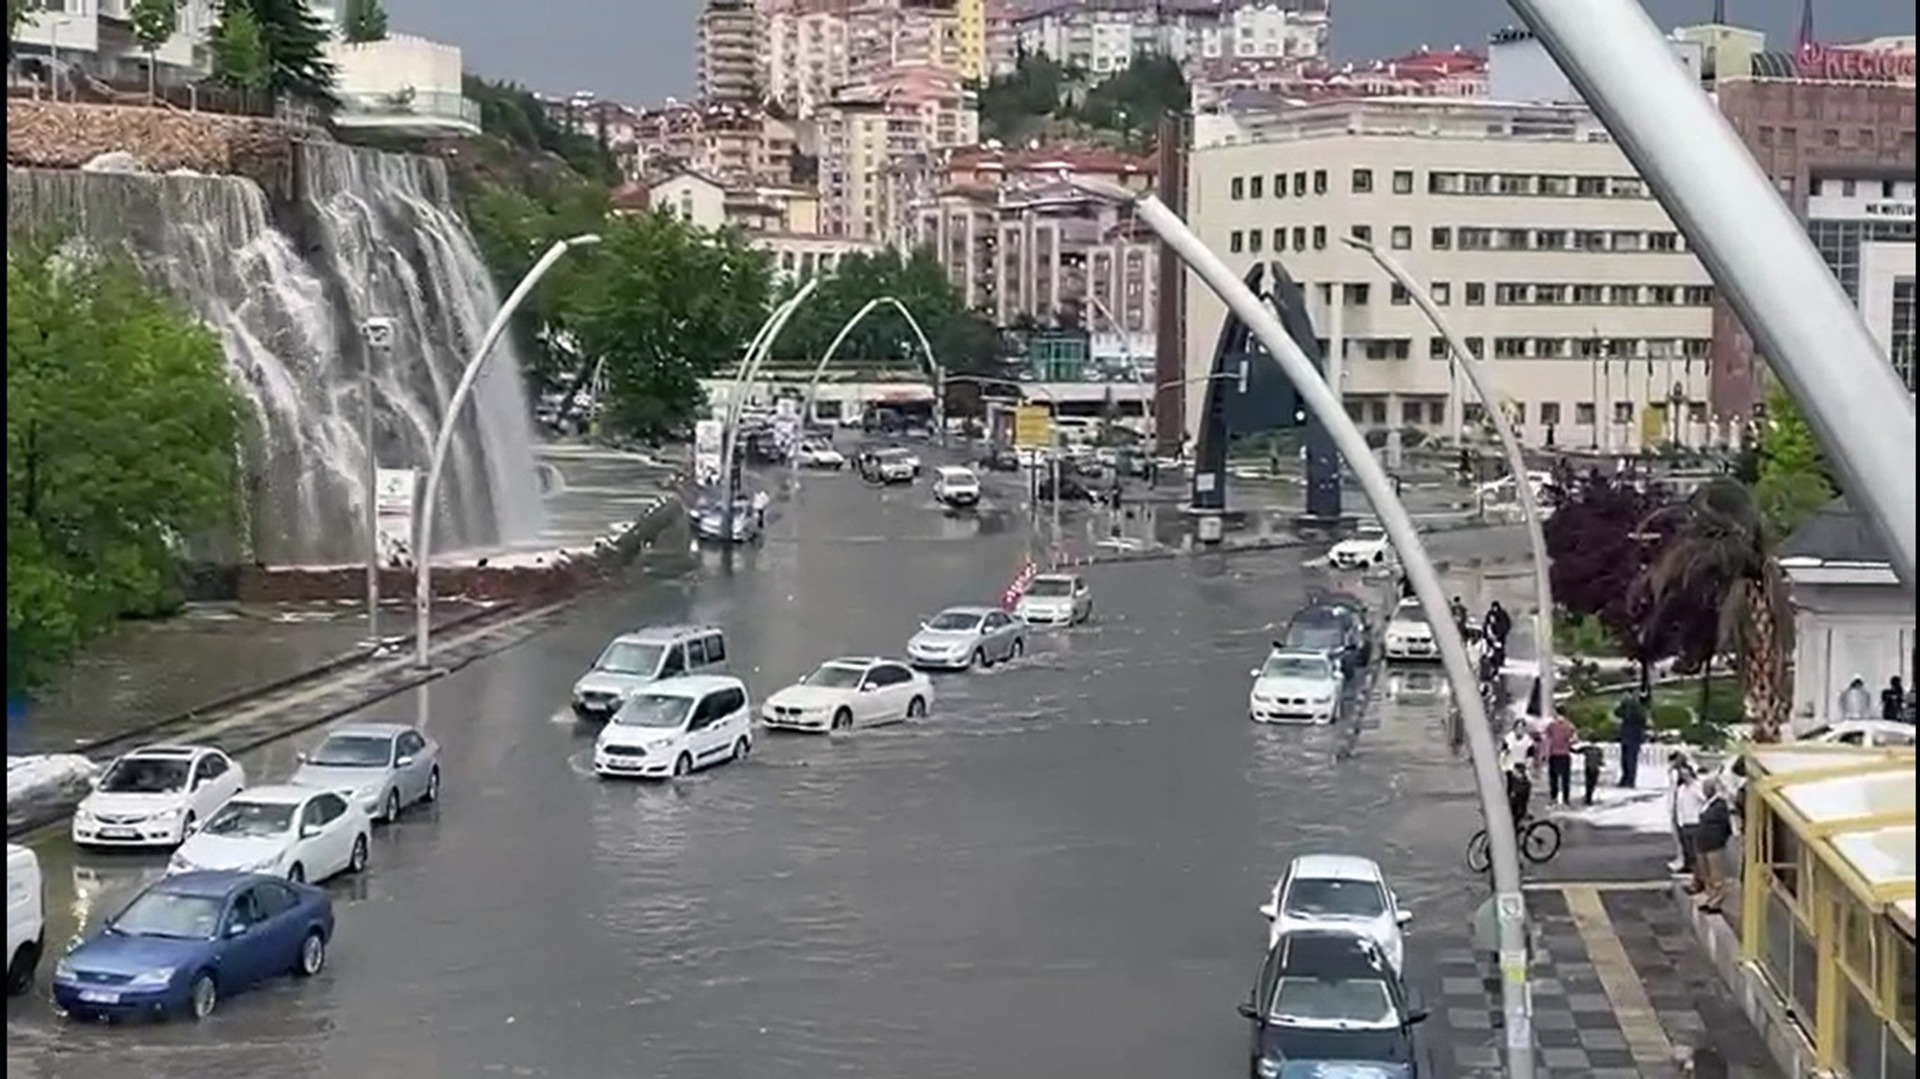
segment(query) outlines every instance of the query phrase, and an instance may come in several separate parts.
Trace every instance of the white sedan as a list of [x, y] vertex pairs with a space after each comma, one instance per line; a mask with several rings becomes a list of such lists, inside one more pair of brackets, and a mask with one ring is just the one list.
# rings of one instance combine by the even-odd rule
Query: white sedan
[[284, 785], [257, 788], [235, 796], [177, 850], [168, 864], [169, 874], [209, 870], [227, 870], [273, 874], [297, 882], [317, 882], [342, 872], [358, 873], [367, 868], [372, 822], [364, 808], [336, 791]]
[[815, 440], [808, 440], [800, 443], [795, 452], [795, 461], [801, 467], [814, 469], [839, 470], [846, 467], [847, 461], [846, 457], [829, 443]]
[[1261, 906], [1260, 913], [1270, 921], [1270, 948], [1287, 932], [1305, 929], [1332, 930], [1364, 935], [1378, 944], [1396, 972], [1403, 969], [1404, 948], [1403, 929], [1413, 919], [1411, 913], [1400, 908], [1378, 865], [1370, 859], [1356, 856], [1320, 854], [1296, 857], [1274, 887], [1269, 901]]
[[1332, 568], [1351, 571], [1358, 570], [1385, 569], [1393, 564], [1395, 555], [1390, 541], [1383, 529], [1366, 525], [1355, 535], [1339, 541], [1328, 551], [1327, 562]]
[[846, 657], [828, 661], [794, 685], [772, 694], [762, 706], [762, 721], [769, 727], [818, 732], [894, 723], [925, 717], [933, 699], [933, 687], [927, 676], [902, 662], [868, 657]]
[[246, 786], [243, 768], [217, 748], [201, 745], [158, 745], [139, 748], [115, 760], [94, 783], [94, 790], [79, 803], [71, 824], [73, 842], [78, 846], [167, 847], [179, 845], [225, 801]]
[[1325, 652], [1275, 648], [1262, 667], [1250, 672], [1254, 680], [1249, 699], [1249, 716], [1255, 723], [1301, 722], [1330, 725], [1338, 715], [1345, 683], [1342, 669]]
[[1384, 633], [1383, 652], [1389, 660], [1436, 660], [1441, 657], [1432, 626], [1418, 600], [1410, 598], [1400, 602], [1389, 622]]

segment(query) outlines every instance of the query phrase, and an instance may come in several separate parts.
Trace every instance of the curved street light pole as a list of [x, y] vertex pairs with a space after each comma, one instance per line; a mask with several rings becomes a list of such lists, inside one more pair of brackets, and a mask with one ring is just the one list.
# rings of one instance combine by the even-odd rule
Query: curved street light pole
[[1681, 230], [1798, 404], [1842, 473], [1842, 486], [1871, 519], [1889, 548], [1891, 565], [1911, 594], [1916, 582], [1916, 418], [1911, 396], [1799, 221], [1715, 105], [1676, 60], [1662, 33], [1634, 0], [1510, 0], [1511, 6], [1581, 93]]
[[1442, 583], [1409, 514], [1395, 495], [1390, 480], [1339, 400], [1271, 310], [1162, 201], [1114, 185], [1067, 173], [1065, 181], [1098, 197], [1132, 205], [1137, 215], [1185, 262], [1249, 329], [1282, 368], [1308, 408], [1322, 421], [1363, 489], [1398, 553], [1418, 601], [1433, 627], [1448, 679], [1464, 723], [1485, 820], [1495, 886], [1508, 1079], [1533, 1079], [1535, 1068], [1528, 980], [1525, 897], [1523, 893], [1516, 830], [1498, 763], [1496, 744], [1463, 638], [1450, 616]]
[[1473, 355], [1426, 290], [1398, 261], [1369, 242], [1352, 236], [1342, 238], [1347, 245], [1368, 255], [1388, 276], [1404, 289], [1453, 351], [1458, 369], [1462, 371], [1494, 427], [1505, 454], [1532, 550], [1535, 584], [1536, 655], [1538, 664], [1542, 719], [1552, 716], [1555, 684], [1554, 607], [1540, 507], [1528, 477], [1521, 444], [1481, 361]]
[[803, 409], [803, 421], [810, 420], [817, 388], [832, 358], [851, 331], [870, 314], [882, 305], [890, 305], [903, 317], [912, 330], [924, 354], [934, 381], [934, 400], [935, 422], [944, 446], [945, 438], [944, 394], [946, 375], [918, 321], [904, 304], [894, 296], [882, 295], [869, 300], [842, 325], [816, 365], [807, 386]]
[[737, 497], [733, 466], [736, 452], [738, 424], [749, 392], [780, 333], [791, 318], [813, 293], [823, 279], [815, 277], [808, 280], [797, 293], [773, 309], [750, 342], [733, 381], [723, 420], [720, 487], [723, 498], [721, 525], [724, 549], [730, 556], [733, 545], [735, 501]]
[[[1060, 450], [1057, 424], [1050, 431], [1050, 481], [1051, 487], [1050, 526], [1051, 535], [1049, 557], [1049, 565], [1057, 565], [1062, 542]], [[950, 375], [950, 381], [1012, 387], [1021, 390], [1023, 395], [1028, 389], [1036, 392], [1047, 402], [1057, 422], [1059, 415], [1059, 403], [1052, 393], [1039, 384], [1022, 382], [1017, 380], [969, 374]], [[1033, 487], [1029, 482], [1030, 506], [1033, 499]]]
[[488, 358], [510, 321], [544, 275], [570, 250], [602, 242], [598, 234], [584, 234], [555, 242], [529, 270], [511, 292], [490, 323], [448, 401], [435, 440], [418, 509], [415, 551], [415, 666], [429, 668], [432, 601], [431, 569], [433, 524], [440, 477], [450, 450], [459, 417]]

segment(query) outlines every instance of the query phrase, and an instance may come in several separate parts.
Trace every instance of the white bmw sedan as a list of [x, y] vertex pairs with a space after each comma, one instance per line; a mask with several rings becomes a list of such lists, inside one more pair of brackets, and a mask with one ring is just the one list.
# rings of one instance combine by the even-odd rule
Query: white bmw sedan
[[771, 695], [762, 706], [762, 720], [768, 727], [820, 732], [901, 722], [925, 716], [933, 699], [933, 687], [927, 676], [900, 662], [869, 657], [845, 657], [827, 661], [800, 681]]

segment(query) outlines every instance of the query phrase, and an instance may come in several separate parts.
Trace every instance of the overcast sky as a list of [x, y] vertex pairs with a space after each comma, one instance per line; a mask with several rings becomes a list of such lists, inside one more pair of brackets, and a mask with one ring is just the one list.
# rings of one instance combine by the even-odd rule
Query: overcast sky
[[[468, 71], [494, 78], [508, 78], [554, 95], [583, 90], [632, 104], [653, 103], [670, 96], [690, 97], [693, 90], [694, 21], [701, 0], [386, 0], [394, 28], [463, 46]], [[1505, 0], [1332, 0], [1335, 22], [1333, 49], [1340, 58], [1357, 59], [1394, 55], [1425, 44], [1436, 48], [1482, 43], [1489, 32], [1513, 21]], [[1914, 0], [1816, 0], [1818, 36], [1831, 42], [1915, 32]], [[1729, 0], [1730, 21], [1766, 30], [1773, 42], [1790, 43], [1798, 25], [1799, 0]], [[1643, 0], [1663, 27], [1705, 20], [1712, 10], [1711, 0]]]

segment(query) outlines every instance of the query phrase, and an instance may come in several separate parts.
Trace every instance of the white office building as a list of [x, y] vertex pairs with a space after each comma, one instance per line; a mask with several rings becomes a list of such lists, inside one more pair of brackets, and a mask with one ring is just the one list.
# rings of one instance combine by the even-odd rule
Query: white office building
[[[1189, 218], [1201, 237], [1240, 271], [1261, 260], [1278, 261], [1305, 287], [1312, 318], [1350, 414], [1366, 429], [1416, 428], [1445, 437], [1478, 427], [1478, 414], [1440, 336], [1389, 277], [1341, 237], [1358, 234], [1387, 251], [1428, 287], [1468, 345], [1487, 360], [1504, 406], [1530, 442], [1620, 450], [1677, 439], [1691, 445], [1708, 438], [1706, 399], [1714, 290], [1684, 239], [1596, 119], [1581, 106], [1425, 97], [1334, 101], [1243, 118], [1189, 156]], [[1204, 287], [1187, 289], [1185, 346], [1188, 375], [1202, 377], [1210, 363], [1225, 309]], [[1188, 394], [1188, 428], [1195, 428], [1204, 394]]]
[[1806, 223], [1811, 238], [1850, 297], [1856, 301], [1868, 328], [1911, 392], [1915, 386], [1916, 226], [1916, 184], [1912, 178], [1896, 179], [1883, 175], [1815, 175], [1809, 178]]
[[[131, 32], [131, 0], [41, 0], [29, 4], [11, 45], [15, 60], [33, 57], [77, 66], [102, 79], [122, 87], [144, 89], [148, 54]], [[152, 56], [160, 83], [204, 76], [210, 60], [205, 48], [206, 38], [218, 21], [217, 0], [181, 0], [176, 9], [177, 30]]]

